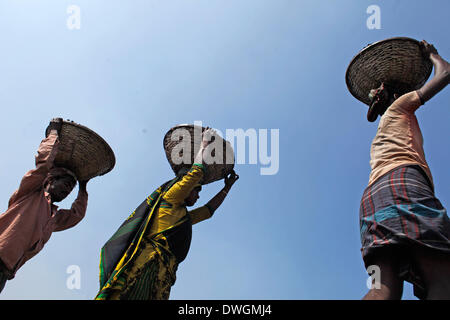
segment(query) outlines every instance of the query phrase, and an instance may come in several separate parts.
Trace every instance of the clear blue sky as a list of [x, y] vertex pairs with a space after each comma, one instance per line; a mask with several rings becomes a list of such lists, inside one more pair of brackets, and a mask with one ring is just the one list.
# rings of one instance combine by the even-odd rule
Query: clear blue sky
[[[162, 140], [166, 131], [175, 124], [199, 121], [224, 132], [228, 129], [280, 129], [279, 173], [268, 176], [260, 175], [260, 164], [237, 165], [236, 170], [241, 177], [213, 218], [195, 226], [189, 255], [179, 268], [170, 299], [359, 299], [366, 293], [366, 275], [360, 253], [358, 212], [360, 198], [368, 180], [370, 145], [377, 127], [364, 119], [367, 107], [349, 95], [345, 83], [345, 71], [352, 57], [368, 43], [394, 36], [407, 36], [433, 43], [445, 59], [450, 60], [450, 44], [448, 40], [450, 2], [446, 0], [425, 1], [390, 1], [272, 0], [118, 1], [114, 0], [22, 1], [2, 0], [0, 4], [0, 107], [2, 111], [0, 174], [0, 212], [6, 211], [8, 201], [25, 172], [34, 167], [34, 156], [50, 119], [59, 116], [88, 126], [104, 137], [115, 151], [117, 162], [112, 173], [94, 179], [88, 184], [89, 202], [86, 217], [74, 228], [54, 234], [41, 252], [20, 269], [14, 280], [8, 282], [0, 299], [92, 299], [98, 291], [99, 250], [123, 221], [150, 192], [173, 175], [162, 149]], [[424, 135], [426, 156], [434, 177], [437, 195], [447, 209], [450, 204], [450, 150], [449, 146], [450, 92], [449, 87], [416, 112]], [[381, 8], [381, 30], [369, 30], [366, 26], [368, 6], [376, 4]], [[66, 25], [68, 5], [77, 5], [81, 10], [81, 29], [69, 30]], [[77, 264], [81, 270], [81, 289], [68, 290], [66, 268]], [[222, 187], [222, 181], [204, 187], [199, 201], [202, 205]], [[414, 299], [411, 285], [405, 285], [404, 299]], [[59, 206], [69, 207], [75, 192]]]

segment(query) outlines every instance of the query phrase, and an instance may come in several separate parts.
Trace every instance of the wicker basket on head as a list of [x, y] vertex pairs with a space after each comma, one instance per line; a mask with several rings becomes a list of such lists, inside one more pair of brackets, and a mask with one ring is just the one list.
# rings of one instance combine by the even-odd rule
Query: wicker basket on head
[[[202, 139], [202, 132], [207, 128], [186, 124], [182, 124], [174, 127], [169, 130], [164, 137], [163, 144], [167, 159], [172, 169], [176, 175], [182, 170], [188, 171], [194, 162], [194, 159], [200, 147]], [[217, 134], [215, 134], [209, 147], [211, 147], [207, 154], [211, 155], [210, 159], [205, 159], [206, 172], [201, 182], [204, 185], [224, 178], [234, 169], [234, 152], [230, 143]]]
[[417, 40], [405, 37], [396, 37], [380, 41], [369, 45], [362, 50], [353, 58], [348, 67], [346, 73], [346, 83], [349, 90], [353, 96], [365, 104], [370, 105], [370, 100], [368, 96], [371, 89], [378, 88], [383, 82], [395, 91], [392, 93], [403, 94], [418, 89], [426, 82], [430, 75], [432, 70], [432, 62], [423, 56], [420, 44]]
[[[71, 121], [63, 121], [62, 127], [59, 136], [58, 152], [54, 161], [54, 165], [58, 167], [64, 167], [75, 173], [79, 181], [87, 180], [97, 176], [103, 175], [111, 171], [115, 164], [115, 157], [113, 152], [109, 145], [97, 133], [86, 127]], [[49, 127], [47, 127], [45, 135], [48, 136], [49, 132]]]

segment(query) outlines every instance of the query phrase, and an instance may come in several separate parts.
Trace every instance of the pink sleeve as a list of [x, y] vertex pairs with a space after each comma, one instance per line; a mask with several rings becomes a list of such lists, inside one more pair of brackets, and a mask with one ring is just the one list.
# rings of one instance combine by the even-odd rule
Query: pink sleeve
[[422, 104], [420, 97], [417, 91], [412, 91], [401, 96], [396, 100], [393, 103], [389, 108], [388, 110], [391, 109], [390, 111], [394, 112], [403, 113], [414, 113]]
[[87, 207], [88, 195], [85, 191], [79, 191], [77, 198], [73, 203], [70, 209], [61, 209], [56, 212], [55, 217], [54, 231], [62, 231], [70, 228], [74, 226], [80, 222], [84, 218]]
[[51, 132], [48, 137], [42, 140], [37, 152], [35, 159], [36, 168], [27, 172], [22, 179], [19, 187], [11, 197], [9, 201], [9, 205], [10, 205], [24, 196], [42, 187], [42, 185], [50, 169], [52, 168], [54, 159], [55, 159], [58, 149], [57, 147], [59, 142], [57, 134]]

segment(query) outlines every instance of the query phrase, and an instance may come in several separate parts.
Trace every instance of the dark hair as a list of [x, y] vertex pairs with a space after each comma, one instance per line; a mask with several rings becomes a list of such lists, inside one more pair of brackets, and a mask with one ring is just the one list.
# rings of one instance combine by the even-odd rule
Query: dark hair
[[71, 178], [74, 184], [74, 188], [76, 186], [77, 182], [76, 176], [69, 170], [65, 168], [61, 167], [52, 167], [54, 168], [50, 169], [43, 183], [44, 187], [45, 186], [52, 180], [58, 179], [58, 178], [66, 176]]

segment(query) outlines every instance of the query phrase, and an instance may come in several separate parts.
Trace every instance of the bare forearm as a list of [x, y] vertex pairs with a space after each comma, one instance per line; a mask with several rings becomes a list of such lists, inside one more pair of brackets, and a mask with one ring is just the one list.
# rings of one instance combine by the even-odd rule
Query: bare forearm
[[211, 142], [213, 135], [214, 137], [215, 132], [211, 128], [207, 128], [202, 134], [202, 141], [200, 145], [200, 148], [197, 154], [194, 159], [194, 163], [200, 164], [204, 164], [204, 153], [206, 149]]
[[438, 54], [434, 53], [433, 53], [431, 54], [430, 55], [430, 59], [432, 62], [434, 66], [435, 71], [435, 75], [439, 75], [444, 74], [447, 78], [450, 72], [450, 64]]
[[84, 180], [86, 181], [79, 181], [79, 193], [82, 192], [87, 193], [87, 182], [89, 181]]
[[222, 190], [215, 195], [207, 204], [207, 205], [213, 212], [218, 209], [225, 199], [230, 189], [231, 188], [229, 188], [225, 186]]
[[421, 98], [422, 104], [429, 100], [448, 85], [450, 80], [450, 67], [449, 63], [442, 58], [439, 54], [435, 53], [431, 53], [429, 56], [434, 66], [435, 72], [433, 78], [421, 88], [418, 91]]
[[200, 148], [197, 154], [194, 159], [194, 164], [203, 164], [203, 157], [204, 149], [206, 149], [202, 146], [200, 146]]
[[225, 185], [221, 191], [214, 197], [208, 202], [207, 206], [213, 210], [213, 212], [221, 205], [228, 194], [228, 193], [233, 185], [239, 178], [239, 177], [235, 172], [233, 169], [224, 179], [225, 181]]

